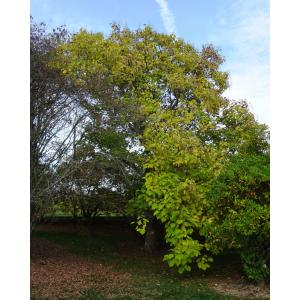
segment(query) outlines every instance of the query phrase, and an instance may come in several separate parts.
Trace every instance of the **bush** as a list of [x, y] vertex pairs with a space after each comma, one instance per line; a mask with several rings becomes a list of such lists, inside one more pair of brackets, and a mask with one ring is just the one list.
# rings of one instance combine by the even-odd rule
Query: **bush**
[[257, 282], [264, 280], [268, 280], [269, 272], [269, 213], [270, 209], [269, 204], [269, 154], [260, 154], [252, 155], [246, 155], [238, 155], [231, 160], [225, 170], [214, 182], [208, 196], [209, 201], [208, 206], [208, 221], [204, 223], [203, 230], [209, 249], [216, 254], [227, 248], [236, 249], [239, 251], [246, 275], [250, 279]]

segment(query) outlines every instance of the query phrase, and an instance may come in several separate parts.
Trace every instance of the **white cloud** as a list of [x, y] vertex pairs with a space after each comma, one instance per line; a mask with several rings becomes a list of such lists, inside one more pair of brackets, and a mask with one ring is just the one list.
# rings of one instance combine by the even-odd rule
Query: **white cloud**
[[[259, 121], [265, 123], [270, 124], [270, 110], [269, 87], [269, 16], [268, 1], [252, 0], [250, 1], [236, 1], [224, 11], [220, 15], [220, 29], [210, 34], [213, 43], [219, 45], [224, 45], [231, 50], [226, 55], [226, 62], [223, 68], [229, 71], [231, 87], [225, 92], [225, 96], [235, 99], [247, 99], [254, 114]], [[222, 23], [222, 18], [226, 18], [226, 24]]]
[[176, 33], [175, 19], [174, 16], [170, 10], [168, 6], [168, 4], [167, 0], [155, 0], [159, 6], [160, 8], [160, 13], [163, 20], [164, 26], [168, 34]]

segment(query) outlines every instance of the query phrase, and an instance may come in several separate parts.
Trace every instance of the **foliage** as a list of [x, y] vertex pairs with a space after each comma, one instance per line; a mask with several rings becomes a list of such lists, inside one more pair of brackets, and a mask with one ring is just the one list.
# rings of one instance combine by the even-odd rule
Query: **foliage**
[[148, 222], [149, 224], [149, 220], [146, 218], [142, 216], [138, 216], [136, 220], [131, 222], [132, 225], [136, 225], [135, 226], [136, 231], [140, 233], [142, 235], [144, 235], [146, 232], [146, 227]]
[[[67, 195], [76, 193], [82, 204], [88, 194], [87, 204], [93, 204], [96, 211], [100, 209], [100, 193], [104, 189], [117, 192], [127, 199], [132, 198], [129, 204], [129, 212], [137, 217], [137, 231], [145, 233], [147, 220], [154, 215], [165, 227], [165, 240], [170, 246], [170, 251], [164, 258], [171, 267], [175, 266], [179, 272], [190, 271], [194, 262], [203, 270], [207, 269], [213, 261], [213, 255], [229, 248], [237, 248], [240, 252], [249, 278], [256, 279], [264, 278], [267, 273], [265, 256], [259, 256], [268, 239], [269, 225], [269, 211], [268, 192], [269, 184], [267, 155], [269, 146], [269, 136], [267, 127], [256, 122], [245, 101], [235, 102], [224, 97], [223, 92], [228, 88], [228, 73], [221, 71], [222, 57], [212, 45], [205, 45], [200, 51], [176, 36], [158, 33], [148, 26], [134, 31], [122, 29], [114, 23], [110, 36], [105, 37], [100, 33], [92, 33], [82, 30], [60, 45], [52, 52], [50, 66], [59, 72], [67, 82], [72, 82], [81, 95], [79, 103], [88, 115], [80, 140], [74, 143], [73, 154], [59, 170], [70, 170], [70, 176], [66, 177]], [[94, 202], [90, 199], [91, 194], [97, 195]], [[245, 249], [251, 249], [249, 254]]]
[[[64, 74], [74, 80], [97, 101], [92, 107], [105, 114], [108, 125], [113, 122], [132, 139], [138, 138], [139, 144], [145, 148], [144, 167], [155, 172], [147, 172], [143, 189], [146, 192], [139, 197], [142, 209], [145, 202], [148, 207], [166, 226], [166, 241], [174, 247], [173, 252], [166, 259], [172, 258], [170, 264], [176, 264], [180, 272], [191, 269], [188, 265], [204, 246], [190, 237], [194, 229], [199, 229], [199, 210], [202, 202], [195, 199], [202, 199], [211, 177], [210, 173], [219, 167], [216, 158], [219, 154], [210, 144], [201, 144], [210, 126], [210, 115], [226, 102], [221, 96], [227, 85], [227, 74], [218, 70], [223, 59], [211, 45], [204, 47], [200, 53], [190, 45], [175, 37], [157, 33], [149, 27], [134, 32], [114, 26], [112, 34], [106, 39], [100, 34], [93, 34], [83, 31], [73, 36], [70, 42], [60, 47], [57, 52], [58, 64]], [[208, 266], [207, 262], [212, 259], [204, 255], [198, 259], [198, 265], [204, 269]], [[165, 197], [168, 206], [160, 203], [161, 197]], [[182, 194], [187, 194], [186, 200], [181, 201]], [[202, 186], [195, 184], [198, 180], [202, 182]], [[154, 200], [153, 194], [159, 196]], [[200, 131], [202, 136], [197, 136]], [[199, 174], [198, 169], [203, 170]]]
[[268, 153], [261, 153], [260, 155], [256, 154], [238, 155], [232, 158], [220, 176], [215, 180], [209, 193], [209, 204], [207, 210], [207, 217], [209, 222], [204, 223], [202, 232], [206, 237], [206, 242], [213, 253], [217, 254], [227, 248], [231, 248], [238, 249], [244, 264], [245, 271], [249, 279], [257, 281], [266, 280], [269, 274], [269, 212], [269, 157]]

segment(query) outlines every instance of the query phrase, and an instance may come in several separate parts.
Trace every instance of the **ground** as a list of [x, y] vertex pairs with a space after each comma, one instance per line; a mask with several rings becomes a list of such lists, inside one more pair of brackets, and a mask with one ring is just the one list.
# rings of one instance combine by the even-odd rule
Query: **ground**
[[66, 223], [66, 224], [40, 224], [33, 233], [31, 241], [31, 299], [35, 300], [50, 299], [48, 300], [63, 299], [93, 300], [102, 299], [130, 299], [134, 300], [151, 299], [208, 299], [216, 300], [253, 299], [265, 299], [269, 297], [269, 289], [265, 286], [257, 286], [246, 281], [243, 276], [241, 267], [237, 257], [232, 254], [217, 258], [212, 268], [205, 272], [196, 269], [192, 272], [183, 276], [168, 267], [162, 260], [164, 250], [150, 254], [143, 251], [143, 239], [127, 224], [123, 223], [99, 224], [90, 226]]

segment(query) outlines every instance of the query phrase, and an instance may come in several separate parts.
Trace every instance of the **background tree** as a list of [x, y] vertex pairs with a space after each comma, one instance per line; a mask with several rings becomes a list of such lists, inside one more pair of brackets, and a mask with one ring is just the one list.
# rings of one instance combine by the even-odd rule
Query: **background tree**
[[86, 219], [90, 219], [96, 216], [100, 213], [113, 213], [125, 214], [126, 200], [132, 196], [132, 192], [135, 188], [136, 180], [140, 176], [138, 167], [136, 154], [128, 150], [124, 134], [119, 132], [114, 131], [109, 128], [93, 128], [93, 122], [85, 127], [85, 130], [73, 154], [59, 167], [58, 172], [63, 174], [67, 174], [63, 179], [61, 194], [64, 195], [60, 202], [68, 211], [71, 211], [74, 216], [78, 213]]
[[47, 32], [44, 24], [35, 24], [31, 19], [30, 44], [30, 155], [30, 164], [31, 175], [30, 179], [31, 195], [31, 223], [32, 225], [42, 217], [52, 207], [53, 201], [57, 193], [57, 187], [60, 181], [56, 175], [55, 168], [64, 158], [70, 149], [72, 144], [72, 134], [75, 127], [79, 124], [82, 119], [82, 113], [77, 104], [77, 100], [78, 96], [75, 88], [71, 81], [61, 76], [60, 71], [49, 66], [52, 59], [52, 53], [59, 44], [68, 40], [69, 35], [64, 27], [57, 28], [51, 32]]

